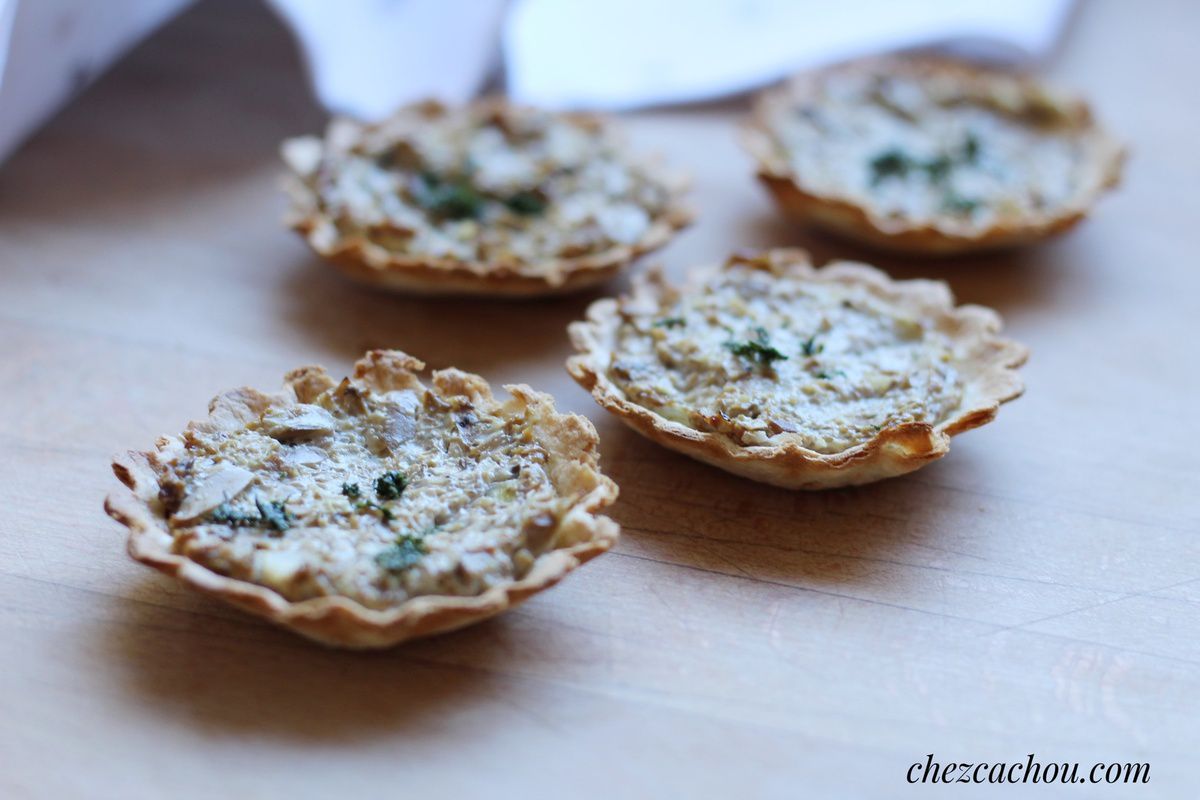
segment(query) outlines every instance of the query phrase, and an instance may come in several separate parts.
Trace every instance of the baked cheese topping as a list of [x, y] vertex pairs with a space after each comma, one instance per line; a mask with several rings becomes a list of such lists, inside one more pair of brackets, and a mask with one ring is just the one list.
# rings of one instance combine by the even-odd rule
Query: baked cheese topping
[[912, 67], [882, 71], [849, 68], [827, 72], [791, 95], [777, 94], [764, 105], [764, 122], [779, 156], [805, 191], [870, 209], [875, 215], [920, 224], [936, 221], [969, 230], [1036, 215], [1051, 214], [1078, 203], [1094, 180], [1092, 128], [1085, 110], [1050, 96], [1032, 83], [1014, 76]]
[[835, 454], [868, 441], [885, 427], [912, 422], [936, 424], [948, 418], [962, 401], [963, 385], [955, 369], [951, 342], [929, 324], [904, 314], [862, 285], [778, 275], [749, 261], [734, 259], [697, 289], [666, 293], [658, 303], [636, 298], [623, 300], [615, 347], [608, 375], [632, 402], [699, 431], [721, 433], [743, 446], [781, 445], [783, 436], [821, 454]]
[[377, 126], [331, 135], [324, 145], [314, 137], [289, 141], [284, 153], [315, 195], [322, 212], [334, 220], [341, 236], [362, 236], [395, 255], [524, 268], [525, 273], [548, 270], [555, 260], [596, 254], [619, 246], [637, 244], [669, 209], [675, 190], [647, 165], [632, 162], [611, 132], [593, 118], [562, 115], [486, 102], [451, 110], [432, 102], [410, 107]]
[[548, 457], [527, 417], [474, 407], [467, 397], [444, 397], [430, 390], [409, 389], [375, 393], [346, 381], [305, 403], [274, 400], [259, 418], [232, 432], [195, 427], [185, 434], [182, 454], [160, 465], [160, 493], [175, 551], [223, 575], [267, 586], [292, 601], [337, 594], [373, 608], [384, 608], [418, 595], [477, 595], [492, 586], [522, 578], [538, 555], [553, 547], [560, 519], [578, 498], [560, 496], [548, 473]]

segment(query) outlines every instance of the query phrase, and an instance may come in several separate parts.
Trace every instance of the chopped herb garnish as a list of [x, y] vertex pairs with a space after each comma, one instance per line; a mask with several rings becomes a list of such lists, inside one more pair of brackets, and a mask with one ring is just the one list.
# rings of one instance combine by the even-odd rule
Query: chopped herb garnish
[[801, 344], [802, 354], [807, 357], [812, 357], [820, 353], [824, 350], [824, 344], [819, 345], [815, 343], [815, 338], [816, 334], [814, 334]]
[[282, 501], [274, 501], [264, 504], [261, 500], [256, 498], [255, 503], [262, 523], [280, 532], [285, 531], [291, 527], [292, 517]]
[[671, 328], [682, 327], [686, 325], [686, 321], [685, 318], [678, 316], [668, 317], [655, 321], [652, 325], [652, 327], [659, 328]]
[[382, 506], [371, 501], [362, 501], [355, 506], [358, 511], [378, 511], [383, 521], [390, 522], [394, 520], [395, 516], [391, 509], [386, 506]]
[[211, 522], [236, 527], [243, 527], [254, 526], [260, 523], [261, 519], [257, 514], [237, 509], [231, 506], [226, 502], [219, 505], [212, 511], [209, 518]]
[[231, 527], [269, 527], [281, 533], [291, 527], [293, 518], [282, 501], [274, 501], [266, 503], [256, 497], [255, 502], [257, 513], [232, 507], [227, 502], [219, 505], [211, 512], [209, 519], [212, 523], [227, 525]]
[[814, 377], [820, 380], [830, 380], [836, 376], [846, 377], [845, 371], [840, 370], [826, 371], [822, 370], [814, 373]]
[[897, 149], [893, 148], [883, 152], [873, 158], [870, 163], [872, 175], [870, 184], [874, 186], [891, 177], [904, 178], [913, 166], [914, 162], [908, 155]]
[[418, 563], [424, 555], [428, 552], [427, 548], [420, 538], [410, 535], [402, 535], [396, 539], [395, 544], [375, 555], [375, 562], [383, 569], [390, 572], [400, 572]]
[[390, 471], [385, 473], [375, 481], [375, 490], [378, 497], [382, 499], [391, 500], [399, 499], [407, 485], [407, 479], [401, 472]]
[[418, 204], [433, 215], [453, 220], [474, 219], [481, 215], [484, 203], [484, 199], [471, 184], [464, 180], [444, 179], [430, 172], [425, 172], [420, 175], [413, 185], [413, 195]]
[[507, 207], [515, 213], [522, 215], [531, 216], [541, 214], [547, 208], [547, 202], [538, 192], [525, 190], [516, 193], [507, 198], [504, 202]]
[[760, 327], [755, 329], [755, 339], [744, 342], [726, 341], [725, 345], [734, 355], [754, 361], [763, 366], [770, 366], [773, 361], [780, 360], [788, 360], [788, 357], [777, 349], [770, 345], [767, 331]]
[[[507, 197], [499, 197], [483, 193], [473, 185], [467, 177], [445, 177], [426, 170], [412, 182], [412, 194], [415, 201], [433, 216], [452, 220], [479, 219], [488, 200], [500, 202], [513, 212], [522, 215], [531, 216], [543, 213], [548, 205], [544, 195], [536, 190], [521, 190]], [[465, 172], [469, 174], [472, 168], [468, 163]]]
[[345, 496], [352, 499], [360, 497], [361, 491], [358, 483], [343, 483], [341, 489], [341, 493]]
[[940, 185], [946, 182], [955, 166], [962, 164], [974, 163], [977, 159], [981, 148], [978, 138], [972, 133], [968, 133], [958, 151], [952, 154], [942, 153], [926, 161], [914, 158], [896, 147], [890, 148], [873, 157], [869, 163], [871, 174], [871, 185], [876, 186], [888, 178], [905, 179], [912, 172], [924, 172], [932, 183]]

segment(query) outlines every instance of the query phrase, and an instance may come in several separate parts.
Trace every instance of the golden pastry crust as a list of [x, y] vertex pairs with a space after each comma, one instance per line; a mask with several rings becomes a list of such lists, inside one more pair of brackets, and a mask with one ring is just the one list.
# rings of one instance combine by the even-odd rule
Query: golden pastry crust
[[[996, 335], [1002, 324], [995, 311], [974, 305], [956, 306], [945, 283], [922, 280], [894, 281], [872, 266], [838, 261], [816, 269], [802, 250], [777, 249], [753, 256], [733, 256], [717, 270], [699, 270], [692, 274], [685, 289], [670, 288], [658, 272], [636, 282], [630, 295], [617, 299], [603, 299], [591, 305], [586, 320], [571, 324], [569, 334], [578, 353], [567, 361], [568, 372], [606, 409], [643, 435], [664, 446], [739, 475], [786, 488], [819, 489], [866, 483], [910, 472], [946, 454], [952, 436], [993, 420], [1000, 404], [1020, 396], [1024, 388], [1016, 369], [1028, 358], [1026, 348]], [[856, 293], [864, 303], [910, 318], [948, 343], [961, 392], [957, 405], [936, 423], [909, 418], [880, 426], [870, 438], [835, 452], [816, 452], [797, 432], [776, 431], [767, 443], [746, 445], [724, 430], [700, 430], [692, 424], [671, 419], [631, 399], [614, 378], [615, 359], [623, 325], [637, 325], [682, 306], [679, 300], [697, 296], [720, 284], [722, 275], [738, 270], [764, 274], [773, 285], [764, 294], [785, 288], [782, 284], [823, 286]], [[693, 419], [708, 419], [698, 409], [691, 409]], [[654, 328], [673, 319], [660, 317]]]
[[[1103, 192], [1118, 185], [1126, 151], [1096, 123], [1086, 102], [1051, 90], [1030, 77], [931, 56], [894, 56], [861, 60], [799, 75], [783, 86], [760, 94], [752, 117], [743, 127], [742, 143], [757, 162], [757, 176], [787, 216], [880, 249], [911, 254], [943, 255], [1000, 249], [1027, 244], [1064, 232], [1083, 219]], [[858, 158], [819, 153], [812, 146], [803, 148], [815, 160], [843, 171], [844, 183], [815, 174], [823, 168], [799, 167], [780, 131], [790, 125], [804, 125], [817, 132], [821, 113], [838, 113], [836, 108], [862, 109], [870, 104], [858, 92], [869, 90], [873, 97], [885, 96], [880, 107], [892, 109], [885, 94], [902, 85], [906, 91], [893, 91], [898, 102], [911, 102], [914, 86], [927, 93], [924, 102], [937, 108], [941, 116], [929, 138], [946, 135], [960, 123], [969, 128], [969, 120], [1008, 120], [1011, 130], [1024, 130], [1032, 141], [1061, 142], [1068, 165], [1070, 188], [1039, 207], [1044, 186], [1023, 182], [1035, 204], [998, 202], [992, 196], [973, 199], [953, 192], [934, 213], [909, 213], [902, 203], [884, 204], [875, 184], [866, 185], [852, 172], [863, 169]], [[942, 182], [957, 157], [952, 148], [948, 157], [913, 162], [912, 173], [935, 175]], [[895, 126], [904, 136], [919, 131], [928, 119], [914, 101], [915, 111], [905, 120], [906, 108], [893, 109]], [[842, 147], [853, 145], [855, 136], [863, 136], [862, 145], [886, 156], [887, 149], [858, 130], [834, 134]], [[1041, 180], [1053, 170], [1034, 165], [1013, 179], [1036, 175]], [[1029, 148], [1014, 146], [992, 166], [1002, 167], [1013, 153], [1024, 155]], [[982, 140], [986, 159], [988, 141]]]
[[[620, 530], [612, 520], [594, 512], [616, 500], [617, 486], [598, 471], [598, 443], [594, 428], [582, 416], [556, 413], [552, 398], [522, 385], [506, 387], [512, 398], [500, 403], [482, 378], [453, 369], [435, 372], [429, 388], [416, 375], [425, 364], [398, 351], [371, 351], [357, 363], [354, 377], [337, 384], [319, 367], [305, 367], [287, 374], [283, 391], [272, 396], [249, 389], [229, 391], [212, 400], [208, 419], [190, 424], [184, 435], [159, 438], [154, 451], [131, 452], [113, 461], [114, 472], [129, 491], [114, 492], [105, 501], [106, 512], [129, 528], [129, 555], [204, 592], [327, 645], [352, 648], [382, 648], [415, 638], [453, 630], [498, 614], [558, 582], [573, 569], [613, 546]], [[308, 430], [298, 412], [335, 397], [340, 401], [399, 396], [405, 392], [424, 397], [427, 407], [467, 409], [472, 417], [463, 424], [479, 426], [479, 419], [499, 419], [512, 424], [519, 442], [538, 451], [538, 471], [559, 499], [549, 529], [539, 531], [541, 548], [519, 574], [492, 583], [473, 595], [419, 594], [390, 603], [385, 593], [374, 608], [336, 591], [295, 600], [259, 581], [232, 577], [180, 551], [179, 529], [172, 526], [171, 514], [184, 514], [171, 472], [197, 440], [224, 442], [267, 420], [292, 419], [293, 433]], [[270, 544], [298, 532], [295, 528], [285, 533], [268, 532]], [[219, 537], [229, 541], [241, 533], [233, 528]], [[345, 527], [347, 541], [357, 532]]]
[[[324, 139], [303, 137], [286, 141], [281, 152], [291, 171], [287, 187], [292, 206], [286, 220], [318, 254], [349, 277], [380, 288], [418, 294], [523, 297], [566, 293], [603, 283], [640, 256], [663, 246], [693, 218], [680, 201], [685, 182], [654, 165], [630, 159], [608, 122], [591, 115], [547, 113], [488, 98], [455, 110], [432, 101], [410, 105], [377, 125], [364, 125], [345, 119], [333, 120]], [[433, 190], [469, 185], [472, 208], [451, 207], [450, 219], [429, 208], [429, 176], [444, 182]], [[338, 176], [352, 169], [368, 172], [375, 198], [347, 198]], [[533, 210], [517, 211], [510, 200], [533, 197]], [[472, 182], [479, 175], [490, 184], [476, 195]], [[504, 248], [505, 236], [515, 244]]]

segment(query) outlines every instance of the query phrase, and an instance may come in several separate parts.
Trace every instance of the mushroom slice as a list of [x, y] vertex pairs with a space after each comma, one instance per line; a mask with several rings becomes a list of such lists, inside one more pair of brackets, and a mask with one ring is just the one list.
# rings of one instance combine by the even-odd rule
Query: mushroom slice
[[309, 404], [297, 404], [290, 407], [269, 409], [263, 416], [263, 433], [285, 444], [307, 441], [332, 433], [336, 424], [332, 415], [322, 407]]
[[218, 463], [210, 469], [204, 471], [185, 484], [183, 500], [171, 518], [173, 524], [181, 525], [195, 522], [198, 518], [238, 495], [254, 481], [254, 474], [247, 469], [227, 463]]

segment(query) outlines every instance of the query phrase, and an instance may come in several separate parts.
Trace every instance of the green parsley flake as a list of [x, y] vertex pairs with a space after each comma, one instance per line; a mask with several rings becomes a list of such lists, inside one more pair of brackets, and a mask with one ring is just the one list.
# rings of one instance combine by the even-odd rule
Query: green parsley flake
[[537, 191], [522, 190], [507, 198], [504, 203], [512, 212], [525, 216], [534, 216], [543, 213], [547, 206], [547, 202]]
[[393, 573], [401, 572], [418, 563], [429, 550], [420, 538], [407, 534], [399, 537], [395, 540], [394, 544], [377, 554], [374, 560], [383, 570]]
[[767, 331], [760, 327], [755, 329], [755, 339], [744, 342], [729, 341], [724, 344], [734, 355], [754, 361], [763, 366], [768, 367], [776, 360], [788, 360], [788, 357], [777, 349], [770, 345]]
[[257, 513], [232, 507], [228, 502], [220, 504], [211, 512], [209, 519], [212, 523], [226, 525], [230, 527], [269, 527], [280, 533], [291, 528], [293, 518], [282, 501], [273, 501], [266, 503], [256, 497], [255, 502]]
[[385, 473], [375, 481], [375, 490], [378, 497], [385, 500], [395, 500], [400, 498], [407, 485], [407, 479], [402, 473], [394, 471], [385, 472]]
[[914, 163], [908, 155], [897, 149], [893, 148], [876, 155], [870, 162], [871, 176], [871, 185], [876, 186], [886, 179], [894, 177], [901, 179], [906, 178]]
[[470, 183], [461, 179], [446, 179], [425, 171], [413, 184], [413, 197], [420, 206], [434, 216], [452, 220], [478, 219], [481, 215], [485, 200]]
[[273, 501], [263, 505], [262, 500], [256, 499], [255, 504], [263, 524], [270, 527], [279, 532], [285, 531], [291, 527], [292, 517], [282, 501]]
[[394, 520], [395, 516], [391, 509], [386, 506], [379, 505], [371, 501], [362, 501], [356, 507], [357, 510], [362, 512], [373, 511], [378, 511], [381, 517], [384, 522], [390, 522]]
[[211, 513], [209, 518], [212, 523], [227, 525], [231, 527], [246, 527], [258, 525], [261, 519], [257, 514], [234, 508], [226, 502], [217, 506]]

